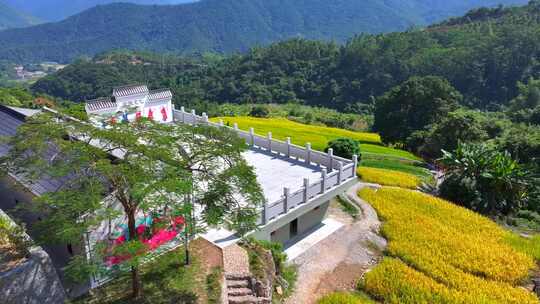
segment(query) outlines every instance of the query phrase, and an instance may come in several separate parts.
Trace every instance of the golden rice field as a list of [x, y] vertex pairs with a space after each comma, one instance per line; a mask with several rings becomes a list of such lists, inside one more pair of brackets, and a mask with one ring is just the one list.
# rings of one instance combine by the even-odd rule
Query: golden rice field
[[354, 293], [340, 292], [336, 292], [329, 294], [320, 299], [317, 303], [320, 304], [374, 304], [375, 302], [370, 299], [366, 296], [361, 294]]
[[226, 125], [232, 126], [237, 122], [239, 129], [247, 131], [251, 128], [254, 128], [255, 133], [262, 136], [266, 136], [271, 131], [274, 139], [283, 140], [290, 136], [292, 144], [303, 146], [307, 143], [311, 143], [313, 149], [323, 151], [326, 147], [328, 142], [334, 139], [341, 138], [350, 138], [361, 142], [362, 153], [401, 158], [413, 160], [421, 160], [409, 152], [382, 146], [380, 137], [377, 133], [357, 132], [337, 128], [325, 127], [327, 126], [308, 125], [296, 122], [283, 118], [260, 118], [243, 116], [241, 117], [219, 117], [211, 118], [210, 121], [217, 122], [222, 119]]
[[421, 180], [418, 176], [402, 172], [390, 170], [374, 168], [364, 167], [359, 167], [357, 170], [357, 174], [361, 180], [365, 182], [378, 184], [386, 186], [392, 186], [411, 189], [415, 189], [421, 184]]
[[364, 289], [376, 298], [388, 303], [513, 303], [518, 304], [538, 303], [537, 297], [519, 286], [535, 265], [533, 257], [535, 253], [535, 244], [524, 243], [510, 232], [506, 231], [490, 220], [471, 211], [435, 197], [415, 191], [397, 188], [384, 187], [378, 190], [364, 189], [359, 192], [359, 196], [372, 204], [383, 221], [382, 232], [389, 242], [387, 251], [390, 256], [366, 275], [362, 285]]

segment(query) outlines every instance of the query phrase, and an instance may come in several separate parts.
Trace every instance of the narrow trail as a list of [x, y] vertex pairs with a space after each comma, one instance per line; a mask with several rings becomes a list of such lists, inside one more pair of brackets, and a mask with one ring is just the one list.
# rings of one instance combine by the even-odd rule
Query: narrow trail
[[364, 187], [373, 186], [359, 183], [347, 190], [347, 197], [362, 210], [361, 219], [345, 225], [327, 238], [314, 246], [292, 261], [298, 268], [298, 278], [295, 291], [285, 302], [291, 304], [305, 303], [307, 304], [314, 303], [322, 296], [336, 290], [350, 290], [354, 289], [358, 280], [362, 277], [364, 273], [373, 268], [378, 262], [386, 245], [386, 240], [377, 234], [381, 224], [374, 209], [368, 204], [357, 196], [357, 191]]

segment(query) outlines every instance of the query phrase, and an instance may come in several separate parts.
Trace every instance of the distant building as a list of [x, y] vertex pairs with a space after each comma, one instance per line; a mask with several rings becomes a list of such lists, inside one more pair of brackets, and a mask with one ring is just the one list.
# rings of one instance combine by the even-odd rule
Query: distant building
[[163, 89], [150, 91], [146, 85], [130, 85], [114, 88], [111, 97], [103, 97], [87, 101], [85, 108], [90, 120], [95, 124], [102, 126], [124, 121], [126, 122], [135, 120], [143, 117], [165, 123], [173, 122], [172, 92], [168, 89]]

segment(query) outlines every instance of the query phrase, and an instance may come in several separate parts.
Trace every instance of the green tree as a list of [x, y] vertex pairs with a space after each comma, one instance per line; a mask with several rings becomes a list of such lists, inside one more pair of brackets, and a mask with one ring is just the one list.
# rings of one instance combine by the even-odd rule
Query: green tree
[[[5, 170], [24, 176], [30, 182], [43, 178], [53, 178], [62, 183], [56, 191], [47, 193], [34, 202], [34, 207], [48, 214], [39, 224], [45, 238], [39, 241], [51, 243], [79, 243], [83, 234], [91, 231], [105, 220], [121, 217], [127, 222], [129, 241], [117, 248], [119, 255], [129, 254], [132, 258], [125, 262], [131, 270], [133, 296], [137, 298], [141, 296], [139, 265], [146, 251], [136, 232], [136, 218], [139, 214], [163, 211], [165, 216], [172, 216], [172, 212], [178, 211], [183, 212], [188, 220], [186, 227], [186, 239], [195, 233], [196, 221], [204, 221], [210, 224], [232, 221], [238, 227], [252, 228], [255, 224], [255, 209], [262, 200], [263, 196], [252, 169], [240, 155], [246, 145], [231, 131], [203, 126], [193, 126], [172, 124], [164, 125], [143, 120], [132, 124], [116, 124], [106, 129], [99, 129], [88, 124], [46, 113], [35, 116], [19, 128], [17, 134], [9, 139], [11, 149], [1, 163]], [[88, 261], [81, 254], [73, 259], [69, 268], [72, 275], [80, 278], [103, 270], [98, 251], [96, 258]], [[242, 204], [238, 200], [238, 193], [246, 200]]]
[[327, 153], [330, 148], [334, 150], [333, 151], [334, 155], [348, 159], [352, 159], [353, 155], [360, 156], [360, 146], [358, 142], [352, 139], [348, 138], [339, 138], [334, 140], [330, 141], [325, 149]]
[[508, 115], [515, 121], [540, 125], [540, 80], [532, 78], [530, 78], [527, 83], [518, 82], [517, 85], [519, 91], [519, 95], [510, 101], [508, 108]]
[[270, 113], [268, 108], [266, 106], [262, 105], [256, 105], [254, 106], [253, 106], [249, 114], [250, 116], [255, 117], [264, 118], [268, 117]]
[[374, 129], [380, 133], [383, 140], [388, 143], [402, 143], [415, 131], [424, 129], [428, 125], [438, 122], [443, 117], [457, 108], [459, 102], [462, 98], [461, 94], [454, 89], [445, 79], [433, 76], [425, 77], [414, 77], [408, 80], [399, 86], [395, 87], [378, 99], [375, 106], [375, 116]]
[[443, 156], [439, 161], [444, 167], [444, 180], [440, 186], [439, 192], [442, 197], [478, 212], [489, 215], [507, 214], [511, 212], [527, 206], [531, 189], [532, 178], [529, 172], [506, 152], [502, 152], [484, 144], [464, 144], [460, 143], [453, 153], [443, 151]]
[[456, 149], [459, 142], [469, 143], [470, 142], [477, 142], [488, 139], [489, 135], [485, 129], [486, 119], [482, 113], [475, 111], [459, 110], [450, 113], [438, 122], [429, 126], [428, 130], [415, 131], [407, 139], [407, 148], [421, 156], [428, 159], [435, 159], [442, 156], [441, 150], [452, 151]]

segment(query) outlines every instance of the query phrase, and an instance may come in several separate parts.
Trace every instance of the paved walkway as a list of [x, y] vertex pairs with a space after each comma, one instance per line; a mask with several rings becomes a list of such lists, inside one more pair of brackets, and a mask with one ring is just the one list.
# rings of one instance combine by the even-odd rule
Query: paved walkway
[[228, 246], [223, 249], [223, 261], [224, 271], [225, 275], [232, 274], [250, 274], [249, 264], [249, 260], [247, 252], [243, 248], [236, 244], [233, 244]]
[[308, 233], [301, 236], [301, 239], [289, 247], [287, 247], [284, 251], [289, 261], [292, 261], [318, 243], [322, 241], [330, 235], [345, 225], [343, 223], [337, 220], [330, 218], [326, 218], [328, 219], [323, 220], [321, 225], [317, 227]]
[[370, 205], [358, 198], [356, 194], [358, 190], [367, 185], [359, 183], [348, 190], [347, 196], [362, 209], [364, 215], [360, 219], [344, 226], [293, 260], [298, 266], [298, 278], [295, 293], [285, 302], [290, 304], [303, 303], [307, 304], [316, 303], [317, 299], [326, 294], [336, 290], [351, 290], [355, 288], [357, 282], [365, 272], [372, 268], [378, 261], [386, 244], [385, 240], [377, 234], [380, 226], [380, 222], [375, 211]]

